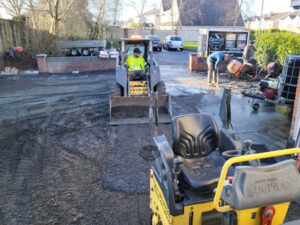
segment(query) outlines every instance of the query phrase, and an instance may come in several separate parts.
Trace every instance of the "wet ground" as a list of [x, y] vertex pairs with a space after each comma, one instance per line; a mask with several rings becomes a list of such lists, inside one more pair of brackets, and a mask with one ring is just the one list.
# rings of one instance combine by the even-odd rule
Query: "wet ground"
[[[149, 171], [153, 146], [149, 125], [108, 126], [108, 98], [114, 77], [113, 73], [74, 75], [34, 75], [0, 76], [0, 224], [105, 224], [109, 225], [120, 224], [149, 224], [149, 199], [148, 195], [149, 179]], [[224, 75], [220, 84], [221, 89], [207, 89], [205, 74], [189, 73], [187, 67], [162, 65], [161, 69], [162, 79], [166, 81], [167, 90], [172, 96], [173, 115], [202, 112], [213, 114], [219, 124], [218, 112], [223, 87], [232, 87], [234, 93], [232, 99], [232, 124], [237, 135], [243, 139], [250, 138], [256, 143], [267, 145], [269, 149], [280, 149], [285, 147], [290, 125], [288, 118], [273, 106], [264, 107], [257, 113], [253, 113], [247, 99], [239, 95], [239, 90], [255, 83], [244, 81], [237, 82]], [[170, 125], [163, 125], [159, 127], [170, 139]], [[295, 218], [298, 210], [294, 210], [288, 218]], [[163, 52], [158, 54], [178, 54], [175, 52]]]
[[189, 64], [189, 54], [191, 53], [195, 53], [192, 51], [188, 51], [168, 50], [163, 49], [161, 52], [154, 52], [154, 55], [155, 57], [158, 61], [159, 65], [167, 65], [184, 66], [188, 66]]

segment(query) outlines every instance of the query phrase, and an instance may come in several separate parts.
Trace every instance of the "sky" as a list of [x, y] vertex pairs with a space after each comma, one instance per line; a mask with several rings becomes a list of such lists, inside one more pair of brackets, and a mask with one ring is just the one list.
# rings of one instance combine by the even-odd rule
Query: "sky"
[[[278, 12], [293, 11], [292, 7], [290, 7], [291, 3], [291, 0], [264, 0], [264, 13], [274, 12]], [[124, 0], [125, 4], [124, 5], [124, 12], [122, 16], [122, 21], [127, 21], [128, 19], [136, 16], [136, 14], [135, 10], [131, 7], [126, 7], [126, 1], [128, 0]], [[149, 4], [145, 11], [152, 9], [153, 7], [157, 7], [159, 8], [161, 1], [162, 0], [148, 0]], [[253, 0], [255, 3], [253, 7], [253, 11], [258, 15], [260, 15], [261, 6], [262, 0]], [[4, 18], [8, 18], [8, 16], [3, 9], [0, 8], [0, 13]], [[137, 2], [140, 0], [136, 0]]]
[[[292, 7], [290, 7], [291, 3], [291, 0], [264, 0], [264, 15], [265, 13], [276, 12], [284, 12], [293, 11]], [[126, 3], [124, 7], [124, 12], [122, 16], [123, 21], [127, 21], [128, 19], [136, 16], [136, 13], [134, 9], [129, 7], [126, 7]], [[253, 7], [253, 11], [258, 15], [260, 15], [261, 10], [262, 0], [253, 0], [255, 3]], [[150, 4], [145, 11], [152, 9], [154, 4], [158, 7], [160, 6], [161, 0], [149, 0]], [[137, 2], [140, 0], [136, 0]]]

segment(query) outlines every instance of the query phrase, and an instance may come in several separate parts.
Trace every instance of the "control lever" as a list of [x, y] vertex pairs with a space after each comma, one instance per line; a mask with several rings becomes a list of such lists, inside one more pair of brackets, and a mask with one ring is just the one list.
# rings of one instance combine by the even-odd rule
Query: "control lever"
[[182, 158], [180, 157], [176, 157], [173, 161], [174, 166], [172, 170], [172, 172], [175, 176], [176, 178], [181, 172], [180, 167], [179, 167], [183, 162]]
[[248, 153], [253, 154], [252, 152], [254, 151], [255, 154], [255, 151], [253, 150], [252, 149], [252, 143], [253, 145], [252, 140], [248, 139], [249, 140], [245, 140], [244, 143], [246, 149], [243, 149], [244, 153], [247, 154]]
[[179, 181], [178, 177], [180, 174], [181, 173], [180, 166], [183, 162], [182, 158], [180, 157], [176, 157], [173, 161], [174, 166], [172, 170], [172, 172], [174, 176], [173, 185], [174, 185], [175, 199], [177, 202], [181, 200], [183, 196], [180, 192], [179, 187]]
[[[248, 155], [255, 154], [256, 152], [256, 151], [252, 149], [252, 140], [246, 140], [244, 141], [245, 149], [241, 150], [243, 151], [243, 155]], [[249, 161], [249, 164], [254, 167], [261, 166], [261, 164], [260, 160], [252, 160], [254, 161]]]

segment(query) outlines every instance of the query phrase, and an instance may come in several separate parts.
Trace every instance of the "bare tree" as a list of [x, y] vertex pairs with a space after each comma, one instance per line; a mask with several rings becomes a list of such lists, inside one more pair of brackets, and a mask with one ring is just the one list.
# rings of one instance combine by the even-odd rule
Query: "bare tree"
[[122, 1], [120, 0], [113, 0], [113, 22], [112, 20], [113, 24], [113, 32], [111, 34], [111, 38], [113, 38], [115, 34], [115, 30], [117, 21], [117, 16], [119, 15], [121, 7], [122, 7], [121, 5]]
[[7, 12], [8, 14], [14, 18], [21, 18], [22, 12], [24, 8], [25, 4], [25, 0], [0, 0], [0, 7], [4, 8]]
[[82, 1], [72, 0], [42, 0], [46, 7], [46, 10], [50, 16], [52, 21], [52, 29], [49, 31], [57, 35], [59, 34], [59, 27], [62, 20], [64, 19], [74, 11], [80, 8]]
[[237, 23], [240, 18], [241, 15], [243, 18], [244, 19], [246, 19], [254, 15], [253, 11], [251, 6], [254, 5], [255, 1], [256, 0], [237, 0], [234, 16], [234, 27]]
[[179, 30], [181, 26], [192, 25], [193, 25], [193, 21], [195, 16], [197, 12], [201, 12], [199, 8], [201, 4], [202, 3], [198, 1], [196, 2], [193, 0], [172, 0], [172, 10], [171, 14], [172, 18], [172, 30], [173, 28], [175, 34], [177, 35], [178, 31]]
[[105, 18], [107, 11], [108, 1], [110, 0], [89, 0], [90, 8], [92, 8], [92, 12], [94, 16], [94, 22], [91, 28], [90, 38], [94, 39], [103, 38], [103, 29], [104, 29], [106, 25]]
[[127, 5], [133, 8], [136, 12], [136, 13], [139, 18], [139, 23], [142, 23], [142, 20], [145, 9], [147, 6], [149, 2], [148, 0], [129, 0], [127, 3]]

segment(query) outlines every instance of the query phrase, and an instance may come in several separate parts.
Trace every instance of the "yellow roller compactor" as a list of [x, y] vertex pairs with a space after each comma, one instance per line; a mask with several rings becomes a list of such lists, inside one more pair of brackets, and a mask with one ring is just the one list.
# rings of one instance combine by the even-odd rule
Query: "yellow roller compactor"
[[[166, 94], [164, 82], [160, 80], [160, 70], [158, 65], [153, 56], [153, 48], [151, 39], [142, 39], [138, 37], [121, 39], [120, 46], [120, 56], [117, 60], [116, 67], [116, 81], [113, 87], [110, 98], [110, 125], [137, 124], [149, 123], [149, 104], [151, 104], [151, 93], [157, 93], [157, 104], [159, 120], [160, 123], [171, 123], [171, 101], [170, 96]], [[141, 56], [145, 59], [146, 77], [140, 80], [131, 80], [126, 63], [126, 59], [131, 56], [137, 47], [141, 52]]]
[[[276, 225], [283, 224], [291, 201], [300, 199], [300, 176], [297, 162], [294, 158], [295, 154], [300, 153], [300, 148], [288, 149], [276, 151], [257, 153], [251, 148], [251, 141], [245, 141], [240, 145], [223, 129], [219, 129], [213, 117], [208, 114], [195, 114], [175, 117], [172, 121], [173, 145], [169, 145], [167, 138], [163, 135], [159, 136], [153, 135], [158, 150], [153, 152], [154, 158], [150, 172], [150, 203], [151, 213], [150, 224], [155, 225], [264, 225]], [[280, 162], [274, 159], [278, 156], [287, 156]], [[293, 225], [300, 224], [300, 220], [285, 224]]]
[[[300, 200], [300, 176], [299, 172], [300, 162], [300, 148], [287, 149], [275, 151], [264, 151], [262, 147], [253, 150], [252, 141], [237, 142], [229, 129], [231, 122], [230, 93], [227, 89], [223, 95], [220, 113], [223, 128], [219, 129], [213, 117], [208, 114], [196, 114], [179, 116], [172, 119], [172, 132], [173, 136], [172, 145], [170, 145], [165, 135], [158, 135], [157, 121], [153, 125], [153, 138], [157, 148], [153, 153], [154, 158], [150, 172], [150, 205], [151, 211], [150, 224], [155, 225], [259, 225], [300, 225], [300, 220], [288, 222], [285, 219], [291, 201]], [[292, 0], [292, 7], [300, 8], [299, 0]], [[298, 166], [297, 164], [296, 155], [298, 155]]]

